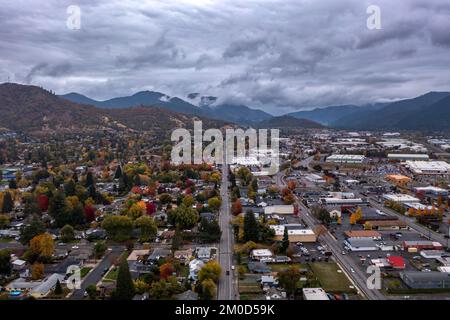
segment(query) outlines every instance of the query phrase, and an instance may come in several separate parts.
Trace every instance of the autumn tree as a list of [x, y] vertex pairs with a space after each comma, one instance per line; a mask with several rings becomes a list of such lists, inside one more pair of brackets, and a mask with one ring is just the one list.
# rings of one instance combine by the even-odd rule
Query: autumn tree
[[242, 213], [242, 207], [241, 203], [239, 199], [237, 199], [232, 205], [231, 210], [233, 215], [237, 215], [241, 213]]
[[201, 282], [201, 289], [199, 294], [199, 298], [203, 300], [212, 300], [216, 297], [217, 293], [217, 286], [213, 280], [211, 279], [207, 279]]
[[281, 271], [277, 274], [278, 281], [281, 287], [285, 289], [288, 294], [290, 295], [294, 294], [298, 286], [299, 281], [301, 275], [299, 269], [296, 267], [292, 266], [288, 268]]
[[214, 212], [218, 211], [220, 209], [221, 203], [222, 203], [220, 198], [218, 197], [213, 197], [209, 199], [208, 200], [208, 208]]
[[102, 228], [106, 231], [108, 238], [113, 240], [122, 242], [129, 239], [133, 230], [133, 221], [127, 216], [107, 216], [102, 223]]
[[167, 280], [169, 276], [174, 275], [172, 274], [176, 271], [175, 270], [172, 264], [168, 262], [163, 264], [162, 264], [159, 269], [160, 278], [166, 280]]
[[31, 267], [32, 279], [35, 280], [39, 280], [43, 278], [44, 276], [44, 264], [40, 263], [34, 263]]
[[185, 229], [193, 227], [197, 222], [198, 220], [198, 214], [196, 210], [194, 208], [185, 206], [186, 205], [182, 204], [180, 206], [176, 208], [169, 211], [169, 213], [168, 218], [171, 223], [181, 228], [181, 229]]
[[198, 280], [201, 284], [204, 280], [210, 279], [216, 283], [218, 282], [221, 272], [221, 268], [220, 264], [216, 261], [214, 260], [210, 260], [212, 261], [207, 262], [200, 270], [198, 273]]
[[42, 259], [49, 260], [53, 254], [54, 250], [54, 242], [52, 236], [48, 233], [46, 232], [44, 233], [36, 236], [30, 240], [29, 249], [30, 253], [35, 257], [39, 257], [37, 258]]
[[156, 238], [157, 230], [157, 226], [153, 218], [146, 216], [142, 216], [135, 220], [135, 225], [140, 231], [140, 241], [145, 242], [151, 241]]

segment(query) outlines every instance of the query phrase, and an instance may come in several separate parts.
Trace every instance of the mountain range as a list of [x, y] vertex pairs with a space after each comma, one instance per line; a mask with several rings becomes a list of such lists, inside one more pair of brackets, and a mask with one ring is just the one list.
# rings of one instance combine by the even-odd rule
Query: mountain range
[[0, 127], [22, 131], [42, 130], [44, 128], [78, 128], [84, 126], [109, 127], [113, 126], [139, 130], [150, 128], [161, 130], [182, 126], [190, 127], [195, 119], [202, 119], [207, 127], [220, 127], [231, 125], [251, 126], [257, 128], [279, 127], [320, 128], [324, 126], [332, 128], [355, 130], [410, 130], [433, 131], [450, 131], [450, 92], [430, 92], [414, 98], [385, 103], [376, 103], [359, 106], [354, 104], [322, 107], [311, 110], [294, 112], [280, 117], [275, 117], [264, 111], [237, 104], [217, 104], [218, 98], [194, 93], [187, 95], [186, 100], [176, 97], [171, 97], [163, 93], [151, 91], [142, 91], [130, 96], [118, 97], [103, 101], [99, 101], [77, 93], [71, 93], [59, 96], [39, 87], [9, 83], [0, 84]]
[[198, 93], [191, 93], [186, 97], [190, 102], [184, 100], [177, 97], [171, 97], [163, 93], [152, 91], [141, 91], [129, 96], [120, 97], [102, 101], [95, 100], [78, 93], [71, 93], [59, 96], [62, 98], [74, 102], [82, 104], [91, 105], [101, 108], [109, 109], [122, 108], [126, 108], [139, 105], [154, 106], [173, 111], [187, 114], [207, 117], [213, 119], [227, 121], [243, 125], [253, 125], [258, 122], [271, 118], [273, 116], [263, 111], [252, 109], [244, 105], [223, 104], [219, 105], [213, 105], [217, 98], [210, 96], [202, 96]]
[[204, 128], [220, 128], [233, 125], [227, 122], [178, 112], [159, 107], [139, 105], [125, 108], [113, 108], [107, 109], [81, 103], [86, 101], [73, 102], [62, 98], [46, 90], [36, 86], [24, 85], [12, 83], [2, 83], [0, 87], [0, 127], [16, 131], [31, 132], [62, 130], [106, 129], [111, 128], [117, 129], [144, 130], [166, 134], [175, 128], [181, 127], [192, 128], [194, 120], [202, 120]]

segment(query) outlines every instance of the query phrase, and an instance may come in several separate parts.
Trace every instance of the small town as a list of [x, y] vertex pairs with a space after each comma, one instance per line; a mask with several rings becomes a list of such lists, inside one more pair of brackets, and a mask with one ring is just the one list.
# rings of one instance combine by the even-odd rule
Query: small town
[[[415, 136], [393, 132], [352, 132], [312, 129], [299, 132], [290, 130], [280, 138], [280, 172], [269, 177], [257, 157], [234, 158], [233, 164], [171, 165], [167, 158], [167, 145], [149, 144], [139, 136], [114, 132], [67, 136], [61, 141], [44, 142], [38, 139], [33, 140], [12, 132], [3, 132], [1, 140], [1, 213], [0, 217], [1, 297], [5, 299], [114, 299], [152, 300], [159, 299], [198, 300], [293, 300], [430, 299], [450, 297], [449, 211], [450, 167], [450, 140], [444, 136]], [[367, 279], [372, 273], [380, 278]]]

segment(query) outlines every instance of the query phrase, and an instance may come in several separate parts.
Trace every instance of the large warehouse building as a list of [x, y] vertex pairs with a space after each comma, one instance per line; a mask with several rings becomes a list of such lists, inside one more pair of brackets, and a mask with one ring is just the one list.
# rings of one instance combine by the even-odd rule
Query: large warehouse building
[[405, 166], [412, 172], [417, 175], [450, 175], [450, 164], [444, 161], [406, 161]]

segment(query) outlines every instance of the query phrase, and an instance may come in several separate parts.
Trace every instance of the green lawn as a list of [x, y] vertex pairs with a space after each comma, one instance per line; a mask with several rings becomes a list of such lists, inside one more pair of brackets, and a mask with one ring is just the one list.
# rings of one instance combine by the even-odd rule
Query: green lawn
[[343, 272], [338, 272], [339, 268], [336, 263], [328, 262], [317, 262], [308, 264], [319, 281], [324, 290], [328, 292], [337, 292], [335, 293], [344, 292], [351, 293], [355, 290], [348, 287], [351, 286], [351, 283]]
[[119, 268], [117, 267], [112, 269], [106, 274], [106, 275], [103, 279], [103, 281], [109, 282], [113, 282], [117, 280], [118, 272]]
[[267, 265], [272, 269], [273, 272], [279, 272], [284, 270], [290, 267], [294, 267], [301, 270], [301, 269], [305, 269], [307, 270], [309, 269], [308, 265], [304, 264], [296, 263], [291, 264], [285, 263], [273, 263]]
[[81, 278], [84, 278], [89, 272], [92, 268], [90, 267], [83, 267], [80, 271]]

